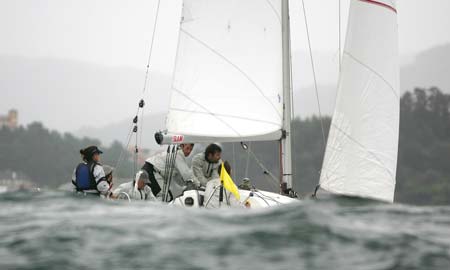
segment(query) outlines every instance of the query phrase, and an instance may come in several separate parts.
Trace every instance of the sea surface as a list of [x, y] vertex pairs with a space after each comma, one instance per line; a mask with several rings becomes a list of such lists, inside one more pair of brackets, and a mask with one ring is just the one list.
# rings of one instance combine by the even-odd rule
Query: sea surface
[[450, 269], [450, 207], [420, 207], [395, 204], [386, 204], [350, 198], [331, 198], [323, 200], [306, 200], [288, 206], [262, 210], [230, 209], [213, 210], [180, 208], [154, 203], [117, 201], [110, 201], [89, 197], [81, 197], [59, 191], [13, 192], [0, 194], [0, 269], [230, 269]]

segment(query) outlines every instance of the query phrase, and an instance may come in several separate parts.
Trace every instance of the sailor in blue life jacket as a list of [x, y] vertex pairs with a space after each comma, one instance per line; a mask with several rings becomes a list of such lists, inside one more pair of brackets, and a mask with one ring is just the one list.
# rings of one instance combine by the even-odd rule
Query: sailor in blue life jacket
[[75, 187], [76, 191], [95, 194], [99, 194], [107, 197], [111, 194], [110, 189], [111, 186], [106, 177], [105, 171], [100, 163], [100, 156], [103, 152], [96, 146], [91, 146], [80, 150], [83, 160], [75, 169], [72, 178], [72, 182]]

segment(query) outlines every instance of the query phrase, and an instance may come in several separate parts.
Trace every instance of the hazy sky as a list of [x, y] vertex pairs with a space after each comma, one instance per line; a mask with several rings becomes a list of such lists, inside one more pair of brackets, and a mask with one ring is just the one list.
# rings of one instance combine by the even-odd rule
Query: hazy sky
[[[8, 54], [36, 57], [66, 58], [91, 62], [111, 66], [128, 66], [140, 68], [145, 67], [157, 2], [157, 0], [135, 0], [131, 1], [107, 0], [0, 0], [0, 54]], [[400, 51], [402, 55], [409, 55], [439, 44], [450, 42], [450, 0], [398, 0], [398, 10], [400, 34]], [[338, 0], [305, 0], [314, 50], [321, 51], [337, 52], [338, 41]], [[167, 72], [171, 72], [174, 59], [181, 0], [163, 0], [161, 2], [153, 61], [154, 68]], [[292, 0], [291, 11], [293, 34], [293, 50], [306, 50], [305, 32], [300, 0]], [[342, 0], [343, 33], [345, 33], [345, 23], [349, 0]]]
[[[54, 97], [45, 97], [45, 86], [32, 90], [26, 89], [21, 92], [2, 89], [3, 103], [0, 99], [0, 114], [4, 114], [11, 107], [18, 108], [21, 113], [20, 119], [23, 124], [38, 119], [53, 128], [65, 130], [75, 130], [84, 125], [91, 125], [101, 122], [105, 124], [129, 117], [134, 111], [134, 106], [128, 106], [124, 99], [137, 100], [144, 77], [153, 25], [158, 0], [134, 0], [130, 1], [108, 0], [0, 0], [0, 57], [9, 55], [37, 58], [70, 59], [110, 67], [130, 67], [143, 74], [138, 83], [125, 82], [124, 84], [136, 88], [136, 92], [126, 92], [120, 88], [113, 92], [105, 79], [105, 87], [92, 86], [92, 95], [105, 102], [112, 104], [113, 112], [102, 110], [96, 112], [97, 119], [82, 120], [76, 117], [76, 107], [70, 104], [56, 104]], [[450, 0], [397, 0], [400, 37], [400, 55], [410, 57], [419, 52], [444, 43], [450, 43]], [[337, 81], [338, 47], [338, 0], [305, 0], [313, 48], [316, 58], [316, 65], [319, 84], [333, 85]], [[151, 68], [171, 75], [174, 62], [182, 0], [161, 0]], [[293, 51], [307, 51], [306, 34], [300, 0], [291, 0], [292, 40]], [[301, 85], [293, 85], [297, 89], [310, 86], [312, 82], [308, 59], [303, 53], [298, 55], [303, 55], [301, 72], [298, 76]], [[342, 33], [345, 34], [349, 0], [342, 0]], [[48, 103], [43, 105], [49, 113], [44, 113], [43, 108], [34, 108], [31, 103], [36, 96], [44, 97]], [[160, 100], [153, 99], [149, 101], [154, 108]], [[76, 93], [72, 93], [71, 99], [72, 103], [83, 102], [74, 100]], [[26, 79], [26, 73], [13, 75]], [[65, 119], [58, 113], [64, 110]], [[25, 91], [36, 91], [31, 94]]]

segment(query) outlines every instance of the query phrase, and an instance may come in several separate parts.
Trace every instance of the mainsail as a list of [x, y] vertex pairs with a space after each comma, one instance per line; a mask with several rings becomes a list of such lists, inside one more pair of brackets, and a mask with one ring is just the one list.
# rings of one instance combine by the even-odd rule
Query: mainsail
[[173, 76], [171, 103], [166, 123], [167, 133], [172, 135], [172, 143], [188, 139], [195, 142], [210, 141], [222, 141], [278, 140], [282, 137], [283, 113], [283, 84], [281, 0], [184, 0], [175, 68]]
[[399, 77], [397, 15], [395, 0], [352, 0], [350, 6], [349, 20], [345, 48], [343, 53], [342, 68], [335, 109], [331, 125], [320, 181], [320, 187], [331, 193], [371, 198], [392, 202], [394, 197], [399, 131]]

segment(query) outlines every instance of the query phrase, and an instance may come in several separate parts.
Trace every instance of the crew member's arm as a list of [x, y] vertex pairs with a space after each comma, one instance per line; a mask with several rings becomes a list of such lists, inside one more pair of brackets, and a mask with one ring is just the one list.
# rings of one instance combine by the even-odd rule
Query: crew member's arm
[[144, 200], [148, 200], [153, 201], [155, 200], [155, 197], [152, 192], [151, 188], [147, 185], [145, 185], [144, 189], [143, 189], [145, 196]]
[[74, 189], [77, 189], [76, 182], [76, 168], [75, 168], [72, 175], [72, 184]]
[[116, 196], [125, 190], [125, 184], [127, 183], [124, 183], [120, 185], [115, 189], [114, 189], [112, 194], [115, 196]]
[[200, 186], [200, 183], [195, 176], [192, 171], [187, 164], [183, 156], [181, 156], [179, 155], [181, 154], [177, 155], [175, 162], [175, 166], [178, 171], [180, 174], [182, 179], [186, 182], [190, 180], [197, 186]]
[[192, 168], [193, 174], [200, 183], [202, 186], [206, 186], [208, 179], [204, 176], [203, 171], [203, 167], [202, 169], [203, 164], [203, 160], [202, 160], [201, 156], [197, 156], [193, 158], [192, 163]]
[[107, 196], [110, 192], [110, 186], [106, 179], [105, 174], [105, 173], [102, 166], [98, 165], [97, 164], [94, 168], [93, 173], [94, 178], [97, 184], [97, 189], [102, 195]]

